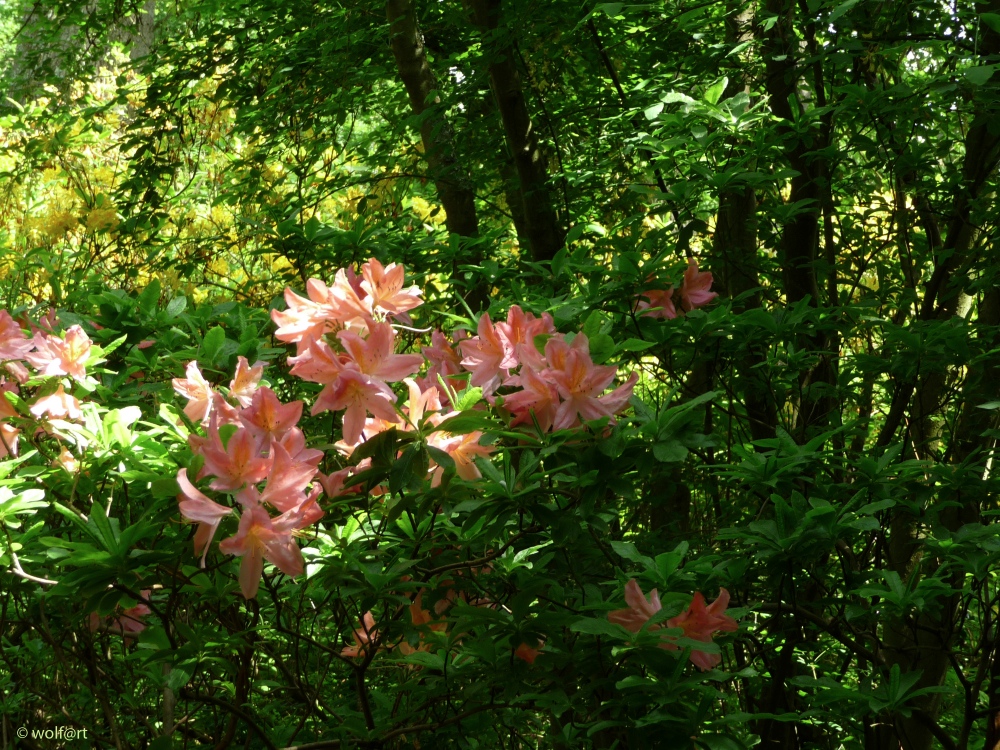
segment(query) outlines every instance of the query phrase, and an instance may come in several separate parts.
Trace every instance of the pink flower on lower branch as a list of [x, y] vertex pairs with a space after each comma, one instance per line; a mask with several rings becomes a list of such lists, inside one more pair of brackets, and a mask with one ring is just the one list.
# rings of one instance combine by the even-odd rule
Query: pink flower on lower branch
[[[482, 474], [474, 462], [475, 457], [488, 458], [495, 449], [491, 446], [480, 445], [479, 440], [483, 435], [479, 430], [468, 434], [452, 436], [446, 433], [438, 432], [433, 433], [428, 440], [428, 444], [447, 452], [454, 461], [457, 475], [464, 480], [471, 481], [481, 478]], [[436, 487], [440, 484], [444, 471], [444, 467], [438, 466], [432, 477], [432, 487]]]
[[40, 398], [30, 407], [31, 414], [39, 418], [46, 416], [56, 419], [65, 419], [76, 420], [82, 417], [79, 401], [71, 394], [66, 393], [61, 382], [54, 393]]
[[350, 444], [357, 444], [365, 426], [366, 415], [369, 413], [388, 422], [398, 422], [399, 420], [394, 408], [396, 397], [390, 388], [382, 381], [354, 370], [345, 370], [336, 382], [325, 386], [310, 411], [315, 415], [328, 410], [333, 411], [346, 410], [343, 416], [343, 439]]
[[[696, 592], [687, 610], [679, 615], [666, 621], [669, 628], [682, 628], [686, 638], [704, 642], [711, 642], [714, 632], [736, 632], [739, 626], [734, 619], [724, 614], [731, 596], [726, 589], [721, 589], [718, 598], [711, 604], [706, 606], [705, 599], [701, 592]], [[712, 654], [692, 648], [690, 660], [702, 670], [708, 670], [718, 665], [721, 661], [720, 654]], [[678, 648], [667, 641], [662, 647], [672, 650]]]
[[353, 636], [357, 646], [349, 646], [342, 649], [341, 655], [345, 657], [354, 658], [364, 655], [378, 639], [378, 632], [375, 628], [375, 622], [372, 612], [368, 611], [363, 615], [362, 627], [354, 630]]
[[195, 554], [201, 553], [201, 567], [204, 568], [208, 549], [217, 529], [223, 518], [231, 513], [232, 509], [221, 505], [213, 501], [201, 492], [192, 484], [187, 476], [187, 470], [182, 468], [178, 471], [177, 480], [181, 492], [178, 496], [180, 513], [184, 518], [199, 523], [194, 539]]
[[38, 374], [45, 377], [52, 376], [69, 375], [78, 381], [86, 379], [86, 363], [89, 357], [92, 343], [87, 335], [79, 325], [75, 325], [66, 330], [63, 338], [41, 332], [36, 333], [32, 340], [36, 350], [27, 354], [26, 359], [37, 368]]
[[[151, 609], [146, 604], [140, 603], [135, 606], [124, 610], [119, 616], [102, 618], [97, 612], [90, 613], [89, 626], [92, 632], [101, 629], [124, 636], [126, 643], [147, 627], [141, 618], [151, 613]], [[149, 601], [151, 590], [142, 590], [141, 595], [144, 600]]]
[[675, 288], [671, 286], [668, 290], [648, 290], [642, 294], [636, 307], [636, 311], [647, 317], [666, 319], [675, 319], [678, 315], [673, 300]]
[[242, 514], [237, 534], [220, 542], [220, 550], [225, 553], [243, 557], [240, 572], [240, 586], [245, 599], [251, 599], [256, 596], [263, 571], [263, 560], [271, 562], [285, 574], [293, 577], [303, 573], [304, 563], [301, 553], [288, 530], [277, 527], [266, 510], [260, 505], [246, 509]]
[[527, 643], [522, 643], [514, 650], [514, 656], [532, 665], [541, 652], [541, 647], [542, 643], [538, 643], [539, 648], [530, 647]]
[[[679, 615], [666, 621], [667, 628], [682, 628], [684, 637], [710, 643], [715, 632], [736, 632], [739, 626], [734, 619], [724, 614], [730, 598], [727, 589], [720, 589], [719, 597], [710, 605], [706, 605], [704, 597], [699, 591], [695, 594], [689, 607]], [[647, 600], [637, 582], [633, 579], [626, 584], [625, 597], [628, 608], [609, 612], [608, 620], [620, 624], [631, 632], [636, 633], [662, 608], [655, 588]], [[710, 669], [721, 663], [721, 655], [712, 654], [693, 648], [689, 659], [702, 670]], [[678, 650], [677, 646], [667, 636], [659, 646], [668, 650]], [[650, 629], [659, 629], [660, 625], [653, 625]]]
[[700, 272], [696, 261], [692, 259], [684, 274], [683, 281], [680, 289], [681, 307], [686, 312], [702, 306], [713, 300], [719, 293], [710, 291], [714, 279], [710, 272]]

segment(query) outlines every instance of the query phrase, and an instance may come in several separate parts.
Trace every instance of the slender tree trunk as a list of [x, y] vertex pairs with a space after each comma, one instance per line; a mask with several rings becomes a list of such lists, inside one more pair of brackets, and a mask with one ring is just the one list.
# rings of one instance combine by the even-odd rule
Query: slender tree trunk
[[[456, 154], [454, 142], [454, 133], [441, 109], [441, 98], [435, 94], [438, 88], [435, 77], [430, 67], [417, 21], [414, 0], [386, 0], [386, 14], [390, 24], [391, 46], [399, 75], [407, 92], [412, 110], [420, 120], [420, 130], [424, 153], [440, 201], [444, 209], [446, 226], [449, 232], [467, 238], [478, 237], [478, 220], [473, 183], [469, 175], [463, 168]], [[466, 297], [470, 306], [483, 308], [487, 301], [487, 291], [481, 281], [477, 282]], [[473, 264], [481, 262], [481, 252], [475, 248], [465, 260]]]
[[556, 214], [548, 185], [548, 172], [544, 155], [528, 110], [521, 78], [515, 63], [514, 43], [510, 37], [511, 31], [500, 26], [501, 0], [465, 0], [473, 21], [482, 36], [491, 87], [503, 124], [506, 142], [517, 172], [522, 213], [532, 256], [535, 261], [550, 260], [564, 244], [565, 234]]
[[[712, 250], [713, 268], [724, 296], [734, 299], [758, 287], [757, 208], [756, 192], [749, 184], [735, 184], [720, 189]], [[777, 412], [763, 363], [766, 358], [765, 353], [755, 349], [749, 349], [745, 363], [741, 363], [738, 381], [753, 440], [773, 439], [777, 423]], [[754, 3], [731, 0], [727, 7], [725, 32], [727, 44], [736, 45], [752, 40], [753, 32]], [[749, 90], [751, 79], [744, 66], [740, 62], [732, 72], [723, 97], [728, 98]], [[760, 293], [755, 291], [742, 299], [742, 304], [749, 308], [760, 307]]]
[[[830, 131], [830, 122], [818, 134], [797, 132], [793, 122], [803, 109], [798, 90], [801, 76], [810, 70], [798, 64], [802, 53], [798, 37], [794, 32], [795, 0], [765, 0], [765, 10], [776, 17], [774, 25], [761, 38], [765, 63], [765, 87], [772, 113], [786, 123], [778, 128], [786, 143], [785, 154], [789, 164], [796, 174], [791, 180], [788, 204], [798, 208], [783, 226], [779, 246], [784, 273], [784, 293], [789, 306], [808, 298], [814, 306], [821, 300], [816, 270], [819, 249], [821, 209], [825, 195], [823, 186], [829, 178], [826, 158], [817, 154], [825, 147]], [[816, 363], [800, 376], [800, 398], [796, 430], [801, 441], [827, 426], [838, 405], [833, 393], [836, 383], [835, 352], [828, 351], [834, 342], [821, 334], [802, 337], [797, 346], [817, 353]], [[825, 101], [823, 68], [813, 67], [815, 96], [820, 107]], [[807, 23], [807, 33], [812, 27]]]

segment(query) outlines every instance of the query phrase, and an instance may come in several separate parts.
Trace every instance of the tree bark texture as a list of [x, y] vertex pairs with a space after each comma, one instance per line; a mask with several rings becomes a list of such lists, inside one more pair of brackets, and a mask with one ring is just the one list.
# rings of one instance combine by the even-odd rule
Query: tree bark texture
[[564, 245], [565, 235], [555, 210], [548, 184], [548, 173], [545, 157], [528, 110], [523, 85], [515, 61], [514, 43], [509, 36], [509, 31], [500, 25], [501, 0], [465, 0], [475, 26], [479, 29], [483, 42], [491, 89], [503, 122], [505, 138], [517, 172], [522, 213], [533, 260], [538, 261], [551, 260]]
[[446, 213], [446, 226], [450, 232], [466, 237], [478, 236], [478, 220], [472, 181], [462, 168], [455, 153], [453, 132], [439, 108], [441, 100], [435, 93], [437, 84], [428, 62], [421, 34], [419, 30], [413, 0], [386, 0], [386, 13], [390, 24], [391, 46], [399, 75], [406, 89], [412, 110], [420, 119], [420, 131], [426, 159], [441, 203]]
[[[456, 154], [453, 131], [442, 110], [440, 97], [436, 95], [437, 81], [430, 67], [416, 15], [414, 0], [386, 0], [386, 13], [390, 26], [391, 47], [399, 75], [407, 92], [412, 111], [419, 118], [421, 138], [431, 177], [445, 214], [446, 227], [450, 233], [471, 239], [478, 237], [479, 233], [474, 184], [470, 176], [462, 166]], [[488, 289], [478, 274], [464, 298], [473, 309], [484, 309], [488, 302]], [[475, 265], [482, 261], [482, 254], [477, 243], [470, 243], [465, 258], [453, 260], [453, 276], [459, 277], [459, 260]]]

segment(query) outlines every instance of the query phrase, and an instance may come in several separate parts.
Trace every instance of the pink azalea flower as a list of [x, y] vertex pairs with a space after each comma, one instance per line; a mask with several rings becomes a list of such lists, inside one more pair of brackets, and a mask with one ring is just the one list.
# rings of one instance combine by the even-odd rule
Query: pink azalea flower
[[514, 652], [514, 656], [530, 664], [533, 664], [537, 657], [542, 653], [540, 648], [534, 648], [529, 646], [525, 643], [521, 643]]
[[[425, 376], [417, 381], [424, 390], [438, 385], [438, 375], [447, 380], [453, 376], [460, 374], [462, 370], [461, 364], [462, 356], [452, 345], [442, 331], [436, 330], [431, 333], [431, 346], [422, 348], [422, 353], [429, 366]], [[456, 343], [464, 337], [465, 331], [458, 331], [454, 334]], [[455, 387], [462, 387], [458, 383]]]
[[[481, 478], [482, 474], [474, 462], [475, 457], [488, 457], [495, 449], [491, 446], [480, 445], [478, 441], [484, 433], [477, 431], [464, 435], [450, 436], [439, 432], [431, 435], [428, 442], [432, 445], [448, 453], [454, 461], [457, 475], [463, 479], [470, 481], [476, 479]], [[443, 473], [443, 467], [439, 466], [434, 473], [432, 481], [432, 487], [439, 486]]]
[[718, 296], [718, 293], [710, 291], [714, 276], [709, 272], [699, 272], [697, 262], [692, 259], [684, 274], [682, 285], [680, 290], [681, 306], [683, 310], [687, 312], [706, 304]]
[[0, 382], [0, 419], [7, 418], [18, 417], [19, 415], [14, 407], [4, 394], [7, 392], [19, 393], [15, 384], [4, 382]]
[[[667, 620], [667, 628], [682, 628], [684, 637], [703, 642], [711, 642], [714, 632], [736, 632], [739, 626], [734, 619], [724, 614], [730, 599], [729, 592], [723, 588], [714, 602], [706, 607], [705, 598], [700, 592], [696, 592], [687, 610], [674, 618]], [[704, 671], [714, 668], [721, 662], [721, 655], [708, 653], [693, 648], [690, 659], [694, 664]], [[678, 648], [666, 641], [662, 647], [672, 650]]]
[[285, 299], [288, 306], [286, 311], [271, 310], [272, 321], [278, 326], [275, 336], [278, 340], [297, 344], [297, 353], [301, 354], [313, 342], [319, 339], [326, 333], [331, 332], [342, 326], [342, 321], [346, 318], [353, 317], [356, 313], [350, 310], [338, 288], [331, 289], [318, 279], [309, 279], [306, 285], [307, 299], [298, 295], [289, 288], [285, 290]]
[[348, 356], [335, 352], [325, 341], [314, 341], [308, 346], [301, 350], [298, 356], [289, 358], [288, 362], [293, 365], [290, 372], [306, 381], [324, 384], [329, 384], [335, 382], [348, 363]]
[[249, 406], [240, 413], [239, 419], [253, 437], [259, 447], [267, 446], [274, 440], [281, 441], [284, 436], [297, 425], [302, 413], [303, 402], [295, 401], [283, 405], [271, 389], [265, 386], [256, 390], [251, 399]]
[[30, 379], [31, 374], [27, 368], [19, 361], [9, 361], [4, 364], [4, 367], [11, 375], [17, 383], [24, 384]]
[[178, 494], [179, 509], [183, 518], [199, 523], [194, 540], [194, 551], [197, 556], [201, 552], [201, 567], [204, 568], [208, 549], [218, 527], [224, 517], [232, 513], [232, 509], [221, 505], [213, 501], [197, 489], [189, 480], [186, 469], [178, 470], [177, 481], [182, 493]]
[[260, 456], [258, 448], [249, 430], [239, 427], [229, 440], [227, 446], [223, 446], [216, 418], [213, 414], [208, 431], [208, 439], [201, 448], [201, 454], [205, 460], [199, 478], [211, 474], [214, 478], [209, 486], [216, 491], [238, 490], [246, 484], [253, 485], [263, 480], [271, 469], [271, 461]]
[[422, 348], [422, 353], [426, 360], [431, 363], [431, 369], [444, 376], [459, 374], [461, 370], [461, 355], [455, 349], [441, 330], [434, 330], [431, 335], [431, 346]]
[[63, 448], [57, 458], [53, 461], [52, 466], [55, 467], [60, 467], [70, 474], [75, 474], [79, 468], [79, 464], [75, 457], [67, 448]]
[[[219, 426], [230, 425], [241, 426], [240, 412], [228, 402], [222, 394], [216, 391], [212, 397], [211, 418], [217, 419]], [[201, 423], [205, 425], [205, 419]]]
[[394, 408], [396, 396], [386, 384], [380, 380], [353, 370], [345, 370], [336, 383], [325, 386], [312, 408], [313, 415], [329, 410], [336, 411], [346, 409], [343, 419], [343, 438], [348, 443], [357, 443], [361, 436], [367, 413], [391, 422], [399, 421]]
[[554, 338], [550, 339], [546, 347], [546, 353], [550, 362], [561, 360], [561, 367], [548, 370], [547, 374], [563, 399], [556, 412], [552, 427], [558, 431], [575, 425], [578, 415], [589, 421], [605, 416], [610, 417], [627, 401], [638, 375], [613, 394], [601, 395], [615, 378], [618, 369], [613, 366], [596, 366], [589, 356], [586, 337], [579, 333], [573, 342], [582, 339], [582, 344], [564, 352]]
[[0, 458], [11, 456], [17, 456], [18, 450], [18, 437], [20, 433], [19, 429], [8, 423], [0, 421]]
[[361, 627], [354, 630], [353, 636], [357, 646], [349, 646], [342, 649], [341, 655], [350, 658], [354, 658], [365, 655], [372, 646], [377, 642], [379, 637], [372, 612], [369, 611], [364, 614]]
[[[729, 601], [729, 592], [722, 588], [717, 600], [706, 607], [703, 595], [699, 592], [695, 594], [687, 610], [679, 615], [666, 621], [666, 628], [682, 628], [684, 637], [710, 643], [715, 632], [734, 632], [738, 630], [737, 622], [724, 614]], [[625, 585], [625, 597], [628, 608], [610, 612], [607, 619], [623, 626], [631, 632], [636, 633], [662, 608], [656, 589], [651, 594], [648, 601], [634, 578]], [[721, 661], [720, 655], [692, 649], [690, 660], [703, 671], [717, 666]], [[669, 650], [677, 650], [678, 646], [666, 637], [659, 647]], [[662, 626], [655, 625], [650, 629], [657, 629]]]
[[242, 557], [239, 580], [242, 593], [246, 599], [254, 598], [258, 590], [265, 560], [272, 563], [285, 574], [293, 577], [302, 573], [304, 565], [300, 550], [293, 540], [289, 531], [276, 529], [267, 511], [261, 505], [245, 509], [241, 516], [238, 532], [220, 543], [220, 550], [224, 553]]
[[0, 361], [11, 360], [19, 360], [25, 358], [34, 346], [34, 342], [26, 337], [20, 327], [6, 310], [0, 310]]
[[297, 427], [293, 427], [284, 434], [278, 442], [289, 454], [293, 459], [317, 467], [322, 460], [325, 454], [322, 450], [314, 449], [307, 447], [304, 433]]
[[472, 372], [471, 385], [483, 388], [484, 392], [492, 393], [501, 382], [506, 379], [508, 370], [517, 366], [517, 362], [509, 345], [501, 337], [491, 321], [488, 313], [483, 313], [479, 320], [477, 329], [478, 335], [470, 339], [461, 341], [459, 345], [464, 355], [461, 365]]
[[40, 398], [30, 407], [30, 411], [35, 417], [40, 418], [45, 415], [51, 418], [76, 420], [82, 417], [79, 401], [72, 395], [65, 392], [63, 385], [60, 383], [55, 392], [47, 396]]
[[[127, 643], [144, 630], [146, 626], [140, 618], [150, 614], [151, 610], [148, 605], [140, 602], [135, 606], [124, 610], [116, 617], [101, 618], [99, 614], [95, 612], [90, 614], [89, 626], [92, 633], [98, 629], [103, 629], [123, 636]], [[149, 601], [151, 590], [143, 590], [141, 594], [142, 598]]]
[[343, 328], [365, 331], [372, 316], [372, 301], [363, 287], [363, 282], [355, 274], [352, 269], [339, 269], [335, 277], [334, 292], [340, 301], [341, 309], [340, 320]]
[[508, 312], [507, 322], [497, 322], [496, 328], [501, 338], [513, 354], [513, 357], [518, 364], [531, 366], [538, 370], [542, 369], [544, 365], [542, 354], [538, 350], [534, 342], [536, 336], [544, 334], [554, 334], [556, 330], [551, 315], [546, 312], [540, 319], [529, 313], [524, 313], [518, 305], [513, 305]]
[[300, 504], [285, 511], [273, 520], [273, 528], [280, 532], [292, 532], [302, 530], [320, 520], [324, 514], [317, 501], [321, 491], [317, 486]]
[[372, 308], [378, 308], [391, 314], [399, 314], [404, 313], [424, 303], [420, 298], [421, 290], [415, 285], [403, 290], [404, 276], [404, 266], [392, 263], [385, 267], [377, 260], [372, 258], [361, 267], [363, 279], [361, 286], [367, 294]]
[[632, 633], [638, 633], [649, 619], [662, 609], [657, 590], [652, 591], [648, 602], [635, 578], [631, 579], [626, 585], [624, 592], [627, 608], [610, 612], [607, 617], [611, 622], [620, 624]]
[[267, 477], [267, 483], [260, 496], [260, 501], [268, 503], [281, 511], [289, 511], [305, 502], [305, 489], [311, 482], [317, 471], [314, 466], [294, 459], [280, 443], [274, 442], [271, 447], [272, 464]]
[[250, 407], [266, 364], [258, 361], [252, 368], [245, 357], [239, 356], [234, 377], [230, 384], [230, 393], [242, 407]]
[[668, 290], [648, 290], [643, 292], [636, 309], [647, 317], [666, 319], [675, 319], [678, 315], [673, 301], [674, 289], [672, 285]]
[[403, 381], [407, 384], [409, 392], [409, 399], [404, 409], [407, 419], [407, 429], [419, 429], [426, 413], [432, 414], [428, 418], [428, 422], [433, 425], [439, 424], [443, 419], [441, 412], [442, 406], [437, 388], [431, 387], [421, 392], [420, 386], [412, 379], [408, 378]]
[[399, 381], [418, 371], [423, 362], [421, 355], [400, 355], [394, 353], [394, 333], [390, 324], [386, 322], [372, 324], [367, 340], [350, 331], [341, 331], [338, 336], [352, 362], [360, 372], [387, 382]]
[[332, 499], [342, 495], [359, 491], [361, 489], [360, 485], [354, 485], [349, 487], [345, 486], [349, 477], [356, 472], [355, 467], [349, 467], [326, 475], [318, 472], [316, 476], [326, 496]]
[[560, 401], [558, 392], [552, 384], [529, 366], [523, 366], [518, 376], [512, 379], [510, 383], [522, 386], [521, 390], [504, 397], [503, 406], [516, 416], [510, 425], [532, 424], [532, 413], [542, 432], [546, 432], [552, 427]]
[[65, 337], [61, 339], [56, 336], [39, 332], [32, 338], [36, 351], [26, 355], [26, 359], [38, 369], [38, 374], [44, 377], [68, 375], [79, 381], [86, 379], [86, 363], [89, 357], [92, 343], [87, 335], [79, 325], [75, 325], [65, 331]]
[[175, 391], [189, 400], [183, 411], [192, 422], [206, 424], [212, 405], [214, 392], [201, 373], [197, 361], [190, 361], [186, 368], [186, 379], [174, 378], [172, 384]]
[[[430, 612], [422, 607], [422, 599], [423, 591], [420, 591], [409, 606], [409, 611], [411, 622], [415, 627], [427, 629], [434, 632], [444, 632], [447, 628], [447, 622], [433, 622], [433, 617]], [[420, 638], [421, 644], [417, 647], [412, 646], [404, 640], [399, 643], [399, 650], [404, 655], [409, 655], [419, 651], [429, 651], [433, 645], [431, 641], [425, 639], [425, 634], [421, 631]]]

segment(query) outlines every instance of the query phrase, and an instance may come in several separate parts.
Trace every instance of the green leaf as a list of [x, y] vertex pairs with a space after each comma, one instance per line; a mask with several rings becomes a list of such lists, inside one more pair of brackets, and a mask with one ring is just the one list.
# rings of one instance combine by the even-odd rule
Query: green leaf
[[154, 277], [139, 296], [138, 301], [140, 312], [147, 318], [154, 316], [159, 302], [161, 291], [161, 286], [159, 280]]
[[215, 326], [209, 330], [202, 341], [198, 355], [198, 359], [214, 363], [222, 349], [226, 339], [225, 332], [221, 327]]
[[498, 423], [485, 412], [470, 411], [456, 415], [445, 420], [438, 426], [438, 430], [455, 435], [466, 434], [477, 431], [485, 431], [499, 427]]
[[177, 317], [186, 309], [187, 303], [186, 297], [182, 295], [183, 296], [176, 297], [170, 300], [166, 307], [167, 320], [171, 320]]
[[475, 406], [482, 400], [482, 388], [478, 387], [471, 387], [459, 394], [456, 406], [456, 411], [463, 412], [471, 409]]
[[587, 634], [602, 636], [609, 636], [623, 640], [627, 639], [630, 635], [628, 631], [622, 626], [618, 624], [602, 618], [585, 618], [576, 621], [570, 627], [570, 631]]
[[656, 342], [634, 338], [630, 338], [617, 345], [616, 352], [634, 352], [643, 351], [656, 345]]
[[964, 73], [965, 78], [971, 83], [976, 86], [980, 86], [986, 83], [994, 74], [996, 65], [985, 65], [983, 66], [978, 66], [967, 69]]
[[601, 364], [607, 361], [615, 352], [615, 344], [611, 336], [604, 334], [598, 334], [590, 339], [589, 343], [590, 353], [593, 361], [597, 364]]
[[647, 120], [653, 120], [657, 118], [664, 109], [664, 103], [657, 103], [649, 107], [644, 110], [644, 115]]
[[612, 18], [619, 16], [619, 15], [624, 7], [624, 3], [600, 3], [595, 6], [595, 10], [599, 10]]
[[676, 440], [672, 440], [667, 442], [661, 442], [653, 444], [653, 455], [659, 461], [665, 463], [676, 463], [684, 461], [687, 458], [689, 451], [683, 444]]
[[705, 101], [712, 105], [716, 105], [724, 92], [726, 87], [728, 84], [728, 77], [723, 77], [716, 82], [707, 89], [704, 96]]
[[981, 21], [995, 32], [1000, 34], [1000, 14], [990, 13], [982, 13], [980, 16]]
[[836, 7], [827, 18], [827, 22], [831, 23], [850, 11], [860, 0], [845, 0], [847, 1]]
[[652, 559], [641, 554], [637, 549], [634, 543], [630, 542], [610, 541], [609, 544], [614, 551], [620, 556], [629, 561], [641, 564], [648, 570], [653, 568], [654, 564]]

